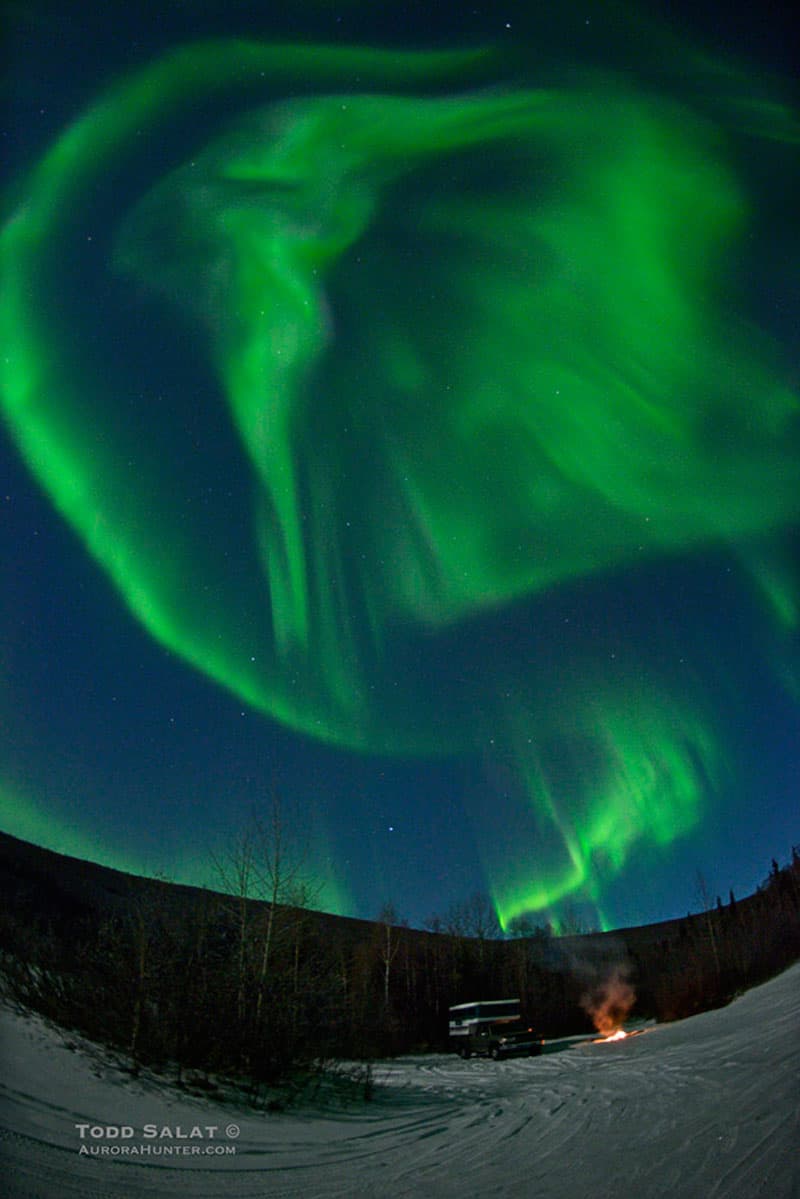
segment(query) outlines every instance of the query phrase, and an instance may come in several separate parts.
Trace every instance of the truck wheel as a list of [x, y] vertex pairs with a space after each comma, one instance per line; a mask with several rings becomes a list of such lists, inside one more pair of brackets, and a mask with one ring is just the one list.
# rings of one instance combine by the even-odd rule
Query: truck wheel
[[496, 1061], [500, 1059], [501, 1055], [500, 1050], [498, 1046], [492, 1046], [490, 1053], [492, 1059]]
[[460, 1055], [463, 1060], [469, 1060], [471, 1056], [471, 1052], [468, 1046], [464, 1046], [459, 1051]]

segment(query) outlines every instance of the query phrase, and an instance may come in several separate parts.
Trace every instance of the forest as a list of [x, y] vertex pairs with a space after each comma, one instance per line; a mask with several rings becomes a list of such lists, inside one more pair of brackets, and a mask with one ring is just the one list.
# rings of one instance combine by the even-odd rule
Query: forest
[[299, 1073], [344, 1060], [366, 1063], [386, 1055], [447, 1049], [447, 1007], [458, 1002], [514, 996], [521, 999], [523, 1017], [546, 1039], [591, 1031], [602, 1007], [617, 1003], [616, 1017], [670, 1021], [721, 1005], [800, 958], [800, 851], [795, 847], [786, 866], [774, 861], [762, 885], [748, 898], [703, 896], [702, 910], [682, 919], [611, 932], [556, 936], [548, 925], [518, 924], [512, 936], [500, 934], [488, 898], [477, 894], [419, 930], [406, 927], [388, 906], [372, 923], [314, 911], [314, 891], [281, 843], [280, 827], [255, 824], [219, 866], [220, 890], [194, 888], [125, 874], [44, 850], [4, 835], [0, 837], [0, 981], [6, 997], [123, 1054], [135, 1073], [144, 1066], [167, 1073], [177, 1083], [223, 1075], [241, 1080], [254, 1104]]

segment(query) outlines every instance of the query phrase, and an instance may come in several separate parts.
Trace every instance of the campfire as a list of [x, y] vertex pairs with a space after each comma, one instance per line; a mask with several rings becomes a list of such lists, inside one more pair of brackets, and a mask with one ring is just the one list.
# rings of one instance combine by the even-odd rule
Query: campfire
[[629, 1035], [624, 1029], [619, 1028], [615, 1031], [607, 1035], [595, 1038], [595, 1043], [602, 1043], [624, 1039]]
[[635, 993], [628, 981], [625, 968], [619, 968], [614, 970], [583, 997], [582, 1004], [593, 1020], [599, 1036], [594, 1040], [598, 1043], [623, 1040], [631, 1034], [625, 1032], [622, 1025], [635, 1001]]

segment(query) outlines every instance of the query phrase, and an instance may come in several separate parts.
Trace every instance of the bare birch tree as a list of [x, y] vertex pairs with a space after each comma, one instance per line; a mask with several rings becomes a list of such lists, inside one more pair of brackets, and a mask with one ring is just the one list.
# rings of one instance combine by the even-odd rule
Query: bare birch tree
[[256, 875], [255, 864], [257, 833], [255, 818], [252, 813], [248, 823], [236, 837], [225, 853], [220, 855], [212, 853], [212, 862], [221, 888], [225, 894], [231, 897], [231, 911], [234, 917], [236, 932], [237, 988], [237, 1019], [240, 1029], [244, 1027], [247, 1013], [246, 1004], [248, 969], [248, 948], [251, 914], [251, 903], [256, 887]]
[[281, 977], [273, 982], [272, 991], [285, 991], [287, 983], [292, 983], [296, 992], [301, 969], [301, 930], [296, 919], [289, 919], [291, 910], [300, 906], [311, 907], [322, 888], [310, 878], [308, 845], [298, 834], [298, 821], [294, 813], [287, 813], [274, 782], [264, 810], [254, 810], [242, 830], [222, 855], [211, 855], [222, 889], [230, 896], [236, 932], [237, 976], [237, 1017], [245, 1059], [252, 1065], [261, 1055], [264, 1044], [264, 1031], [270, 1023], [270, 992], [273, 961], [283, 934], [293, 930], [292, 963], [280, 962]]

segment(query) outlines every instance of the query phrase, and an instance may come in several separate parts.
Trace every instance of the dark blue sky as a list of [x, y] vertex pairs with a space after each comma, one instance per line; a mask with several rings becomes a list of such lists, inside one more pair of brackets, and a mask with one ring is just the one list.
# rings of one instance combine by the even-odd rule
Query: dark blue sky
[[[510, 732], [500, 752], [445, 744], [437, 756], [356, 752], [322, 742], [270, 719], [148, 635], [25, 464], [10, 433], [0, 423], [3, 583], [0, 611], [3, 650], [0, 671], [0, 823], [10, 833], [114, 865], [189, 881], [213, 881], [209, 862], [275, 790], [309, 850], [328, 905], [353, 915], [374, 916], [387, 901], [414, 925], [476, 892], [532, 887], [549, 851], [522, 810], [521, 775]], [[671, 918], [698, 906], [698, 870], [712, 895], [751, 891], [798, 839], [799, 730], [797, 626], [778, 618], [753, 578], [752, 561], [772, 563], [783, 592], [797, 604], [798, 528], [785, 520], [742, 543], [726, 538], [652, 558], [645, 568], [615, 569], [480, 615], [469, 637], [456, 633], [412, 642], [414, 689], [427, 706], [473, 703], [487, 661], [517, 662], [520, 680], [531, 664], [531, 694], [551, 701], [601, 648], [621, 644], [635, 696], [648, 694], [650, 676], [666, 684], [678, 712], [688, 696], [708, 714], [722, 759], [712, 779], [699, 749], [685, 749], [703, 797], [695, 822], [670, 839], [634, 838], [618, 871], [597, 857], [593, 900], [585, 887], [568, 896], [588, 918], [621, 925]], [[2, 136], [12, 171], [3, 221], [26, 198], [26, 170], [108, 85], [165, 51], [197, 37], [228, 36], [426, 49], [499, 42], [528, 70], [568, 80], [575, 64], [621, 72], [643, 89], [685, 95], [714, 111], [702, 88], [728, 87], [723, 66], [717, 84], [693, 80], [697, 60], [664, 58], [639, 21], [602, 5], [576, 5], [549, 23], [527, 4], [278, 5], [209, 3], [146, 5], [10, 5], [9, 55]], [[212, 387], [180, 321], [156, 334], [139, 297], [108, 276], [100, 224], [130, 203], [118, 190], [98, 203], [86, 197], [86, 244], [64, 252], [57, 278], [82, 281], [67, 303], [77, 348], [60, 332], [64, 376], [91, 361], [98, 394], [115, 395], [121, 422], [148, 424], [166, 449], [189, 428], [211, 467], [199, 476], [188, 457], [170, 464], [185, 501], [187, 527], [195, 520], [235, 557], [248, 486], [232, 467], [236, 440], [221, 408], [195, 401]], [[776, 229], [764, 218], [751, 264], [748, 312], [781, 348], [781, 363], [797, 361], [797, 289], [787, 265], [799, 246], [779, 243], [782, 220], [790, 228], [778, 152], [750, 142], [731, 132], [729, 151]], [[750, 62], [759, 88], [786, 97], [790, 39], [776, 6], [753, 10], [707, 5], [661, 6], [685, 45], [698, 45], [719, 64]], [[590, 777], [596, 749], [573, 739], [556, 747], [557, 729], [539, 748], [572, 826], [581, 824], [571, 794]], [[175, 151], [154, 145], [129, 168], [141, 189], [159, 178]], [[86, 398], [83, 437], [101, 447], [114, 404]], [[518, 860], [523, 842], [526, 878], [503, 876], [502, 855]], [[200, 108], [185, 121], [194, 138], [210, 113]], [[48, 297], [55, 328], [63, 295]], [[155, 497], [149, 510], [154, 527], [162, 519]]]

